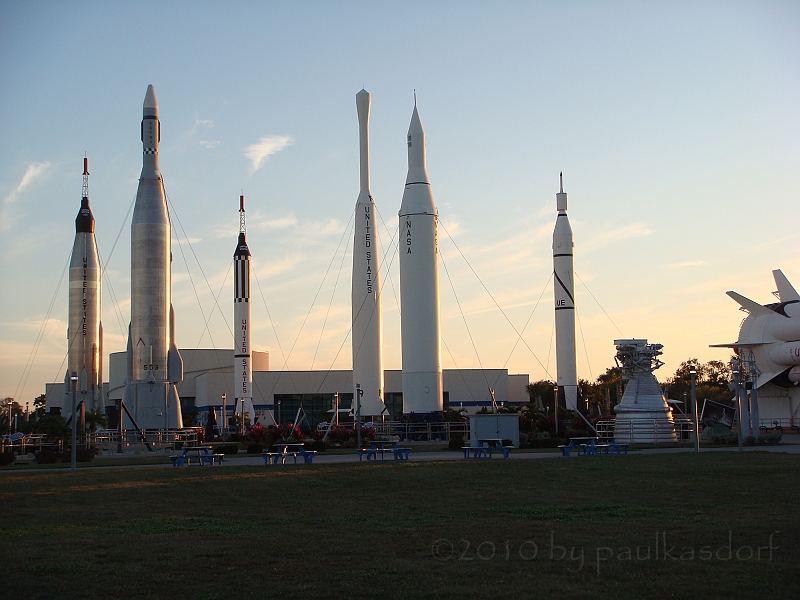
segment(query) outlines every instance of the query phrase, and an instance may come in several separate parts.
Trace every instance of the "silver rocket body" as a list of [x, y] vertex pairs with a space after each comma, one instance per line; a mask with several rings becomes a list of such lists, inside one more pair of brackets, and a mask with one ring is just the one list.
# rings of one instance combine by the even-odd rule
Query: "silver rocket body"
[[182, 428], [181, 407], [175, 384], [183, 379], [183, 365], [175, 343], [174, 313], [171, 300], [171, 230], [162, 178], [159, 168], [158, 149], [160, 138], [160, 122], [158, 118], [158, 105], [152, 84], [147, 90], [143, 108], [142, 132], [143, 152], [143, 164], [134, 209], [131, 228], [131, 316], [128, 351], [131, 377], [127, 382], [124, 399], [140, 428]]
[[370, 190], [369, 147], [369, 119], [371, 95], [362, 89], [356, 96], [356, 102], [359, 124], [360, 154], [360, 190], [355, 209], [355, 218], [351, 300], [352, 306], [352, 354], [354, 395], [358, 384], [363, 393], [360, 402], [361, 417], [378, 416], [386, 409], [383, 400], [384, 376], [383, 370], [381, 292], [379, 269], [380, 265], [376, 208]]
[[[78, 392], [84, 391], [84, 383], [86, 394], [81, 394], [78, 398], [86, 401], [86, 410], [104, 410], [104, 403], [102, 389], [102, 365], [103, 347], [101, 313], [101, 270], [94, 232], [95, 222], [89, 205], [88, 190], [88, 171], [84, 161], [84, 193], [81, 205], [76, 221], [76, 233], [73, 246], [69, 270], [68, 347], [68, 373], [76, 372], [83, 378], [78, 387]], [[71, 413], [71, 397], [63, 403], [62, 415], [68, 417]], [[71, 391], [65, 387], [65, 394], [69, 395]]]
[[404, 413], [429, 413], [443, 409], [439, 276], [438, 216], [426, 168], [425, 134], [415, 105], [407, 138], [409, 168], [399, 216], [400, 234], [401, 328], [403, 407]]
[[240, 231], [234, 256], [234, 385], [235, 410], [236, 414], [249, 414], [250, 424], [254, 423], [255, 413], [252, 402], [252, 381], [251, 318], [250, 287], [251, 255], [246, 240], [246, 234], [244, 228], [244, 197], [240, 196]]
[[578, 410], [578, 389], [576, 357], [574, 276], [573, 247], [573, 233], [567, 215], [567, 195], [563, 190], [563, 182], [560, 191], [556, 196], [558, 214], [553, 236], [553, 256], [556, 346], [557, 384], [563, 391], [566, 407], [571, 410]]

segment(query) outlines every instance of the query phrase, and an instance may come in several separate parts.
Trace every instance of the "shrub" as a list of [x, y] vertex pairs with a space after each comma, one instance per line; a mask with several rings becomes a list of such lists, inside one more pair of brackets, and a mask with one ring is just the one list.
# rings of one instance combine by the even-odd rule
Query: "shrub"
[[6, 466], [12, 464], [16, 459], [16, 453], [9, 451], [0, 452], [0, 466]]
[[774, 432], [776, 433], [762, 434], [757, 437], [757, 441], [758, 445], [774, 445], [779, 443], [782, 437], [782, 433], [778, 432]]
[[[89, 462], [93, 460], [94, 456], [100, 453], [98, 449], [94, 447], [85, 447], [81, 448], [76, 448], [76, 462]], [[67, 455], [65, 452], [65, 458]], [[71, 455], [69, 458], [71, 459]]]
[[57, 450], [53, 449], [45, 449], [34, 453], [34, 459], [37, 464], [49, 464], [56, 463], [60, 459], [61, 455]]
[[448, 446], [450, 450], [460, 451], [464, 444], [464, 439], [463, 435], [459, 434], [452, 434]]
[[237, 454], [239, 450], [238, 444], [222, 444], [224, 445], [219, 445], [213, 448], [213, 452], [216, 454], [222, 454], [226, 455], [233, 454]]
[[712, 441], [714, 444], [727, 445], [734, 445], [738, 443], [738, 439], [737, 435], [732, 432], [726, 432], [718, 434], [712, 434]]
[[326, 443], [321, 440], [311, 440], [304, 443], [304, 450], [315, 451], [319, 452], [326, 450]]

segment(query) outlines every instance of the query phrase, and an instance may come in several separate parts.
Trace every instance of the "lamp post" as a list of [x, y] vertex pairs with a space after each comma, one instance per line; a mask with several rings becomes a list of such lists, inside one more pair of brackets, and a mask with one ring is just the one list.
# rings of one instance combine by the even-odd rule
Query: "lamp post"
[[357, 448], [360, 449], [361, 448], [360, 415], [360, 400], [363, 395], [363, 391], [360, 386], [360, 384], [356, 384], [356, 419], [357, 441]]
[[77, 423], [76, 406], [76, 400], [78, 376], [76, 372], [73, 371], [71, 375], [72, 388], [72, 408], [71, 417], [72, 421], [71, 434], [71, 470], [76, 470], [76, 427]]
[[558, 385], [554, 385], [554, 406], [555, 432], [557, 438], [559, 431], [558, 428]]
[[222, 433], [222, 440], [224, 444], [226, 440], [226, 431], [227, 427], [226, 416], [226, 407], [227, 409], [226, 400], [226, 394], [222, 394], [221, 399], [222, 397], [222, 426], [223, 424]]
[[736, 399], [737, 419], [738, 425], [737, 429], [738, 447], [740, 452], [743, 450], [742, 445], [742, 430], [743, 426], [742, 421], [742, 405], [740, 389], [739, 374], [738, 365], [734, 365], [732, 370]]
[[698, 413], [696, 397], [696, 367], [692, 365], [690, 366], [691, 388], [691, 401], [693, 413], [695, 444], [695, 450], [699, 453], [700, 446], [699, 445], [699, 430]]

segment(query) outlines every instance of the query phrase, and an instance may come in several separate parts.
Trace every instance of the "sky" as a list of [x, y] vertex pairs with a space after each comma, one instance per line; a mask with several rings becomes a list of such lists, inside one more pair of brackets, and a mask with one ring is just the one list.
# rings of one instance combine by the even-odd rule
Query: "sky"
[[130, 310], [130, 211], [141, 167], [140, 112], [148, 83], [156, 86], [162, 129], [160, 160], [173, 223], [173, 295], [179, 348], [232, 348], [232, 258], [238, 230], [238, 195], [246, 196], [248, 243], [253, 256], [253, 349], [269, 351], [271, 369], [350, 369], [350, 269], [352, 262], [352, 213], [359, 190], [358, 129], [354, 95], [363, 87], [371, 93], [371, 191], [381, 218], [385, 369], [401, 369], [397, 221], [407, 168], [406, 134], [415, 98], [427, 137], [428, 171], [440, 218], [442, 350], [443, 368], [503, 368], [538, 379], [555, 377], [551, 243], [559, 172], [563, 172], [575, 242], [578, 369], [580, 378], [593, 379], [614, 364], [614, 339], [639, 336], [664, 345], [662, 381], [686, 358], [728, 360], [728, 351], [707, 346], [735, 340], [744, 315], [724, 292], [733, 289], [763, 304], [774, 300], [771, 270], [779, 268], [800, 288], [800, 104], [800, 4], [793, 2], [282, 2], [0, 1], [0, 281], [0, 396], [30, 402], [48, 382], [63, 380], [67, 343], [67, 266], [81, 194], [82, 158], [89, 156], [90, 194], [99, 252], [106, 267], [103, 283], [104, 353], [124, 351]]

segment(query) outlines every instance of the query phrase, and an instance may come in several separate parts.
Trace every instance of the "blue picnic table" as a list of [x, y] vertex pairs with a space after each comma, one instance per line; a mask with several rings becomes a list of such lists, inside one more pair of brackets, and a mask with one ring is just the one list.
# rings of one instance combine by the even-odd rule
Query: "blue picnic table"
[[309, 464], [313, 463], [313, 458], [316, 454], [316, 451], [305, 450], [304, 443], [281, 443], [275, 445], [277, 452], [268, 452], [262, 453], [265, 465], [272, 464], [286, 464], [286, 459], [292, 457], [295, 465], [299, 456], [302, 458], [304, 463]]
[[508, 458], [511, 450], [514, 446], [503, 446], [503, 439], [477, 439], [478, 446], [465, 446], [461, 448], [465, 459], [472, 459], [491, 458], [493, 452], [500, 452], [504, 458]]
[[199, 466], [213, 466], [214, 463], [221, 464], [225, 455], [219, 454], [214, 454], [211, 446], [198, 446], [196, 447], [184, 447], [180, 455], [174, 455], [170, 456], [171, 461], [173, 466], [191, 466], [193, 459]]
[[557, 447], [561, 450], [563, 456], [569, 457], [573, 451], [579, 456], [598, 456], [604, 454], [627, 454], [629, 444], [619, 444], [612, 438], [604, 442], [594, 437], [576, 437], [571, 439], [568, 445], [561, 445]]
[[389, 440], [387, 441], [371, 441], [369, 448], [358, 450], [359, 461], [363, 461], [364, 456], [368, 461], [377, 460], [379, 453], [382, 461], [385, 460], [386, 455], [390, 456], [392, 460], [409, 460], [411, 448], [401, 448], [398, 441]]

